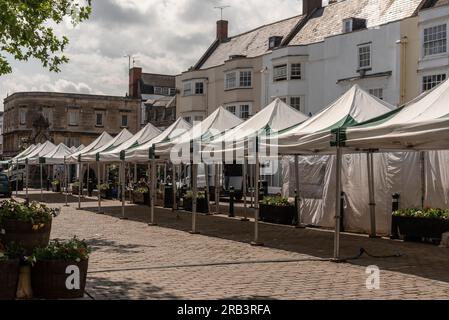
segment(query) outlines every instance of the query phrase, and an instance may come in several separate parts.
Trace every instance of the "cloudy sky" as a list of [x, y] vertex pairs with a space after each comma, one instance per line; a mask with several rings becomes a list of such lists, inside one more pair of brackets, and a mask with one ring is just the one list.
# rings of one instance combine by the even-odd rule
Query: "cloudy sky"
[[143, 67], [144, 72], [178, 74], [194, 64], [215, 38], [215, 23], [220, 15], [214, 7], [220, 5], [231, 5], [224, 13], [224, 18], [230, 21], [230, 35], [237, 34], [266, 23], [300, 14], [302, 9], [302, 0], [280, 0], [274, 1], [253, 0], [93, 0], [93, 13], [90, 20], [75, 28], [65, 24], [57, 27], [58, 33], [68, 35], [71, 42], [65, 54], [70, 58], [70, 63], [64, 66], [60, 74], [51, 73], [45, 70], [35, 60], [24, 63], [12, 62], [13, 74], [0, 77], [0, 109], [3, 109], [3, 97], [18, 91], [51, 91], [122, 95], [126, 94], [128, 81], [127, 76], [128, 60], [123, 55], [130, 54], [136, 56], [136, 66]]

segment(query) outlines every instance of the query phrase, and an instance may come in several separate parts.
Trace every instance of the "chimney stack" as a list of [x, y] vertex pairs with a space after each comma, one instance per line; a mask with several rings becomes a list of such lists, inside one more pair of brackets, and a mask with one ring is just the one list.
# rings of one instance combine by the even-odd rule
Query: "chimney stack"
[[303, 0], [303, 15], [309, 15], [313, 13], [313, 11], [322, 7], [322, 0]]
[[134, 67], [133, 68], [129, 70], [129, 96], [132, 98], [140, 98], [139, 95], [139, 89], [138, 91], [139, 86], [139, 82], [142, 76], [142, 68]]
[[217, 40], [219, 40], [221, 42], [226, 41], [228, 38], [228, 21], [224, 20], [220, 20], [218, 21], [217, 22]]

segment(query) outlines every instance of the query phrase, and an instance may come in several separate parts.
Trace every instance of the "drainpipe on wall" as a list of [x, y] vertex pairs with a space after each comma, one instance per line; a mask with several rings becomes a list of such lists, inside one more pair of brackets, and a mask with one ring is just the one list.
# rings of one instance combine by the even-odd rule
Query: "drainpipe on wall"
[[406, 103], [405, 99], [407, 91], [406, 92], [407, 82], [407, 46], [408, 40], [407, 36], [403, 36], [398, 42], [399, 45], [400, 43], [400, 52], [401, 58], [400, 69], [401, 67], [400, 74], [400, 105], [402, 105]]

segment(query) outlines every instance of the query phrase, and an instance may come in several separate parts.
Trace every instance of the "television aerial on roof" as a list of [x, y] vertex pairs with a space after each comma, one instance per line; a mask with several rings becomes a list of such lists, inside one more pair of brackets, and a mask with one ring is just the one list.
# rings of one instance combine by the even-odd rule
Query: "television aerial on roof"
[[217, 6], [213, 8], [216, 9], [220, 10], [221, 20], [223, 20], [223, 11], [226, 9], [232, 7], [229, 5], [224, 5], [220, 6]]

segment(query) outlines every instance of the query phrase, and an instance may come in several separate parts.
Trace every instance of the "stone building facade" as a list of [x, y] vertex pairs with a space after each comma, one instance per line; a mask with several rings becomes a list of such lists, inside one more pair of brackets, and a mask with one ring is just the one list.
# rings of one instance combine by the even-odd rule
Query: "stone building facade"
[[70, 147], [89, 144], [105, 130], [112, 135], [117, 134], [125, 128], [135, 134], [140, 128], [139, 118], [140, 100], [124, 97], [63, 93], [37, 92], [20, 92], [7, 97], [4, 101], [4, 113], [3, 148], [4, 158], [12, 157], [31, 144], [40, 143], [49, 140], [56, 144], [63, 143]]

